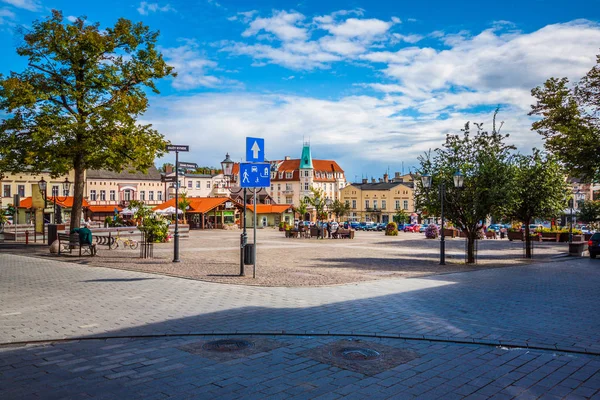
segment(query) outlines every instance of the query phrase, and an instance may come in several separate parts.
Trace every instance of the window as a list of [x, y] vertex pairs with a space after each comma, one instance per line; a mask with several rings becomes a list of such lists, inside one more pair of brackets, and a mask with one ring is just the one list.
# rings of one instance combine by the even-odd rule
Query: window
[[330, 189], [328, 190], [332, 191], [333, 189], [333, 185], [334, 184], [330, 183]]
[[304, 190], [307, 191], [309, 190], [309, 184], [310, 183], [306, 182], [304, 184]]
[[145, 201], [145, 191], [140, 191], [140, 196], [139, 196], [141, 201]]
[[59, 187], [58, 185], [54, 185], [53, 187], [52, 185], [51, 196], [55, 197], [59, 195]]
[[277, 186], [277, 190], [280, 191], [281, 191], [281, 184], [278, 184]]
[[265, 199], [265, 204], [271, 204], [271, 203], [270, 199], [266, 198], [268, 199]]
[[307, 195], [304, 199], [304, 203], [307, 204], [311, 203], [310, 202], [310, 199]]
[[373, 200], [373, 208], [376, 209], [377, 209], [378, 203], [378, 201], [377, 200]]
[[365, 208], [369, 208], [370, 206], [369, 200], [365, 200]]
[[90, 200], [92, 201], [96, 201], [96, 190], [91, 190], [90, 193]]
[[396, 210], [400, 209], [400, 200], [395, 200], [395, 209], [398, 209]]
[[292, 172], [286, 172], [286, 179], [291, 179], [292, 177]]
[[292, 197], [286, 197], [286, 204], [292, 204], [293, 202], [293, 201]]
[[162, 201], [163, 200], [162, 191], [157, 191], [157, 199], [158, 201]]
[[275, 190], [274, 189], [274, 185], [272, 183], [270, 187], [271, 191]]
[[349, 200], [345, 200], [345, 203], [346, 207], [350, 207], [350, 203]]
[[320, 172], [316, 172], [315, 175], [316, 178], [320, 178]]
[[21, 197], [25, 197], [25, 185], [18, 185], [18, 195]]
[[386, 200], [382, 200], [381, 205], [381, 207], [384, 211], [386, 208]]
[[4, 185], [3, 188], [3, 197], [11, 197], [11, 186], [9, 185]]
[[154, 201], [154, 191], [149, 191], [148, 196], [148, 200], [150, 201]]
[[408, 200], [404, 200], [403, 203], [403, 208], [404, 210], [408, 210]]
[[115, 190], [110, 190], [109, 194], [110, 198], [110, 201], [115, 201], [116, 199], [116, 195]]
[[290, 184], [286, 184], [286, 189], [287, 191], [291, 191], [292, 189], [292, 185]]
[[106, 191], [104, 190], [100, 190], [100, 200], [102, 201], [106, 201]]
[[[280, 198], [278, 195], [277, 199], [277, 203], [280, 204]], [[269, 204], [268, 202], [267, 204]]]
[[283, 177], [283, 172], [279, 172], [279, 179], [282, 179]]
[[208, 180], [206, 188], [209, 189], [211, 188], [211, 182], [209, 181]]
[[127, 189], [123, 191], [123, 200], [126, 201], [131, 201], [133, 196], [132, 195], [132, 191], [128, 189]]
[[69, 190], [63, 189], [63, 196], [68, 196], [69, 194]]
[[201, 181], [196, 181], [196, 188], [199, 189], [201, 188]]
[[193, 182], [194, 181], [190, 180], [189, 179], [187, 187], [190, 189], [194, 188], [193, 187]]
[[352, 200], [352, 209], [356, 209], [356, 200]]

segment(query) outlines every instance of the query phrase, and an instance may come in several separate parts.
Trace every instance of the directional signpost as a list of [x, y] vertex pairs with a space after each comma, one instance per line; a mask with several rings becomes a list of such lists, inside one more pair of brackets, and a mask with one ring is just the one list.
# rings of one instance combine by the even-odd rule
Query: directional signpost
[[239, 173], [240, 179], [240, 185], [243, 189], [244, 206], [243, 213], [243, 231], [241, 239], [241, 248], [240, 275], [244, 277], [244, 250], [247, 242], [246, 225], [246, 192], [247, 188], [254, 188], [253, 202], [254, 216], [253, 260], [252, 259], [253, 269], [253, 277], [256, 278], [256, 238], [257, 216], [256, 200], [257, 194], [257, 188], [266, 187], [270, 187], [270, 164], [263, 161], [265, 160], [264, 151], [265, 147], [263, 138], [258, 138], [246, 137], [246, 163], [240, 163], [240, 169]]
[[177, 165], [178, 168], [189, 169], [195, 169], [197, 168], [197, 164], [196, 163], [180, 162]]
[[[178, 152], [189, 152], [189, 145], [167, 145], [167, 151], [174, 151], [176, 155], [175, 172], [175, 193], [175, 221], [174, 244], [174, 257], [173, 262], [180, 262], [179, 255], [179, 238], [178, 221], [179, 217], [178, 210], [178, 189], [179, 185], [178, 180], [178, 171], [180, 164], [178, 158]], [[185, 163], [187, 164], [191, 164], [193, 163]], [[195, 166], [197, 164], [192, 164]]]

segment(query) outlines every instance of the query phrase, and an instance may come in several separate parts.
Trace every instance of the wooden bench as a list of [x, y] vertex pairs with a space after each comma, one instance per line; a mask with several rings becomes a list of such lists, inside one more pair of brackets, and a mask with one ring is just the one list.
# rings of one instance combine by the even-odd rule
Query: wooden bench
[[80, 244], [79, 233], [66, 234], [58, 233], [58, 240], [59, 244], [58, 249], [58, 253], [60, 256], [61, 252], [69, 252], [71, 255], [74, 248], [79, 248], [79, 257], [86, 254], [92, 256], [96, 256], [96, 245], [94, 244], [91, 245], [87, 244]]
[[336, 233], [336, 236], [342, 239], [346, 238], [351, 239], [355, 238], [354, 237], [354, 230], [350, 229], [339, 228]]

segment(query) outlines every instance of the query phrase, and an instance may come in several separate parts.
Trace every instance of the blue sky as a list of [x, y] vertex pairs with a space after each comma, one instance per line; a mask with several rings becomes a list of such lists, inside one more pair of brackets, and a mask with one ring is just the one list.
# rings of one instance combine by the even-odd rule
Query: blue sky
[[481, 121], [490, 126], [492, 110], [500, 104], [504, 131], [511, 134], [510, 140], [524, 152], [543, 144], [537, 134], [530, 131], [531, 118], [526, 115], [532, 102], [529, 91], [553, 75], [577, 79], [593, 66], [600, 47], [600, 2], [596, 0], [549, 1], [508, 0], [494, 3], [475, 1], [287, 1], [169, 0], [84, 2], [39, 0], [0, 0], [0, 49], [3, 55], [0, 73], [23, 69], [26, 61], [15, 55], [15, 28], [49, 15], [49, 9], [60, 9], [67, 18], [84, 16], [106, 28], [122, 17], [143, 22], [161, 33], [159, 45], [168, 62], [175, 66], [180, 76], [159, 83], [161, 95], [150, 97], [150, 109], [143, 118], [176, 144], [190, 144], [192, 152], [185, 159], [203, 165], [218, 165], [228, 151], [236, 161], [244, 156], [244, 136], [265, 137], [267, 158], [300, 157], [302, 140], [310, 140], [314, 158], [336, 159], [347, 172], [347, 178], [381, 176], [384, 172], [407, 171], [426, 149], [440, 147], [447, 133], [458, 132], [466, 121]]

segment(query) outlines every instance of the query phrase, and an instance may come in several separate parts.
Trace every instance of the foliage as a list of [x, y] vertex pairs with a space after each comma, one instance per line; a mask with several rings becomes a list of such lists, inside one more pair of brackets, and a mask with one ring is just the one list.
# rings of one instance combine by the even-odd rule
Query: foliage
[[405, 210], [398, 208], [400, 209], [397, 209], [395, 214], [393, 217], [393, 221], [398, 224], [406, 224], [410, 219], [409, 215], [408, 214]]
[[350, 205], [337, 199], [335, 199], [329, 208], [334, 215], [335, 215], [338, 220], [349, 212], [350, 208]]
[[[442, 182], [445, 187], [445, 200], [444, 204], [445, 218], [467, 235], [467, 263], [475, 263], [474, 246], [477, 234], [482, 228], [480, 221], [484, 221], [488, 215], [496, 216], [500, 214], [508, 199], [508, 188], [511, 183], [509, 168], [511, 157], [510, 151], [515, 148], [505, 143], [506, 135], [501, 134], [496, 130], [495, 115], [492, 132], [483, 131], [482, 124], [476, 124], [476, 131], [472, 132], [470, 124], [466, 124], [460, 135], [447, 135], [443, 148], [436, 149], [433, 156], [430, 151], [419, 158], [421, 165], [418, 175], [428, 174], [432, 176], [432, 190], [425, 190], [420, 179], [415, 180], [417, 209], [427, 209], [431, 215], [440, 215], [441, 207], [440, 197], [438, 188]], [[458, 170], [464, 175], [464, 186], [461, 190], [454, 187], [453, 176]]]
[[584, 222], [591, 224], [600, 222], [600, 201], [584, 201], [579, 207], [579, 219]]
[[180, 194], [179, 199], [178, 208], [183, 211], [182, 212], [184, 224], [186, 223], [186, 216], [187, 210], [191, 203], [188, 198], [186, 193], [184, 192]]
[[437, 225], [433, 224], [429, 224], [425, 231], [425, 237], [429, 239], [434, 239], [438, 237], [440, 233], [438, 228]]
[[75, 170], [74, 203], [71, 214], [71, 229], [79, 226], [84, 192], [84, 173], [86, 169], [106, 169], [117, 172], [127, 168], [143, 171], [153, 165], [155, 157], [164, 154], [166, 143], [163, 136], [149, 125], [138, 124], [137, 120], [148, 108], [146, 88], [158, 94], [155, 81], [161, 78], [175, 75], [156, 48], [158, 34], [142, 24], [120, 18], [114, 26], [101, 29], [98, 23], [90, 23], [81, 17], [71, 23], [65, 22], [61, 12], [53, 10], [51, 16], [41, 21], [34, 21], [29, 29], [21, 31], [23, 38], [16, 52], [27, 59], [27, 67], [21, 72], [11, 72], [9, 76], [0, 76], [0, 111], [9, 116], [0, 123], [0, 170], [16, 172], [24, 170], [34, 173], [48, 169], [53, 177]]
[[139, 228], [146, 233], [148, 241], [156, 243], [165, 242], [168, 240], [169, 233], [168, 230], [169, 224], [169, 220], [160, 215], [152, 214], [145, 218], [144, 217], [143, 225]]
[[586, 181], [600, 181], [600, 121], [598, 117], [600, 110], [600, 55], [598, 55], [596, 64], [572, 89], [567, 78], [550, 78], [542, 86], [534, 88], [531, 95], [538, 100], [528, 115], [537, 115], [543, 118], [533, 123], [533, 129], [544, 137], [546, 149], [557, 156], [573, 176], [579, 177]]
[[8, 204], [5, 210], [4, 209], [4, 214], [9, 216], [13, 216], [17, 211], [15, 206], [12, 204]]
[[307, 197], [308, 203], [314, 207], [318, 220], [326, 219], [327, 215], [324, 211], [326, 204], [326, 200], [325, 195], [322, 189], [310, 186], [311, 195]]
[[565, 208], [568, 190], [561, 167], [554, 157], [545, 157], [535, 148], [532, 155], [517, 155], [510, 171], [510, 175], [513, 181], [509, 188], [510, 198], [504, 209], [505, 216], [523, 223], [526, 238], [526, 258], [532, 258], [531, 244], [529, 238], [530, 232], [529, 225], [536, 219], [550, 219], [557, 218]]
[[293, 207], [293, 210], [295, 214], [299, 214], [299, 217], [300, 221], [303, 221], [306, 214], [308, 210], [307, 208], [307, 204], [303, 201], [301, 201], [299, 206], [297, 207]]
[[193, 174], [203, 174], [205, 175], [220, 174], [222, 173], [222, 169], [218, 169], [214, 167], [202, 166], [203, 167], [198, 167], [194, 170], [188, 170], [188, 173]]
[[395, 222], [391, 222], [387, 224], [385, 234], [387, 236], [398, 236], [398, 230], [397, 225]]

